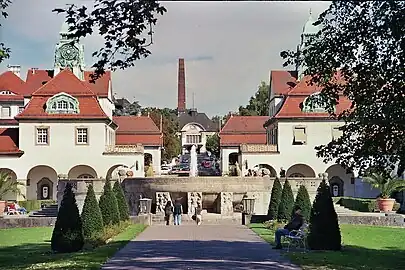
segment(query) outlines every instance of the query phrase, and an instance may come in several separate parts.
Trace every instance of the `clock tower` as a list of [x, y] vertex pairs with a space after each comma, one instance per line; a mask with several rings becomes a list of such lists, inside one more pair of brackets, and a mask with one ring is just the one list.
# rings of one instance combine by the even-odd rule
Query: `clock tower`
[[85, 68], [84, 57], [84, 45], [79, 43], [79, 40], [69, 37], [69, 26], [65, 21], [61, 28], [59, 41], [56, 45], [55, 52], [54, 72], [54, 76], [58, 74], [62, 70], [68, 68], [81, 80], [84, 80], [84, 72]]

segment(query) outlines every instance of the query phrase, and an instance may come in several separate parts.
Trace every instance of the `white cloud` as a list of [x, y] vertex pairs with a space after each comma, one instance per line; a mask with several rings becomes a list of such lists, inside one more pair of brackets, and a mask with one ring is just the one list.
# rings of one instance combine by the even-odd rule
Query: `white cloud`
[[[146, 59], [139, 61], [136, 67], [115, 73], [113, 79], [114, 91], [120, 96], [124, 96], [130, 99], [136, 98], [143, 106], [169, 107], [174, 108], [177, 104], [177, 59], [184, 56], [186, 67], [186, 77], [187, 105], [191, 106], [192, 91], [196, 96], [196, 105], [200, 111], [206, 111], [209, 115], [222, 114], [237, 109], [239, 105], [244, 105], [254, 93], [261, 80], [268, 81], [269, 69], [282, 69], [282, 60], [279, 56], [280, 51], [295, 48], [299, 41], [302, 28], [308, 16], [309, 9], [312, 8], [313, 14], [317, 15], [329, 6], [328, 2], [291, 2], [163, 2], [168, 11], [159, 21], [155, 29], [154, 44], [151, 48], [152, 55]], [[51, 12], [53, 8], [63, 5], [66, 1], [42, 0], [29, 1], [23, 0], [15, 0], [10, 10], [10, 16], [5, 27], [24, 38], [28, 47], [32, 42], [40, 40], [53, 49], [63, 18]], [[86, 57], [88, 65], [92, 51], [101, 45], [99, 37], [90, 37], [84, 41], [86, 48]], [[50, 48], [49, 55], [46, 59], [36, 59], [38, 66], [44, 64], [52, 68], [53, 52]], [[76, 0], [71, 2], [91, 4], [91, 1]]]

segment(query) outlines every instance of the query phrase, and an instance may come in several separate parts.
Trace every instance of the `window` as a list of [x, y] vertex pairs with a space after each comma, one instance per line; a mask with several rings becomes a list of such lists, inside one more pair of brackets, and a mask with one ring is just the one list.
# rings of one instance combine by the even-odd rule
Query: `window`
[[38, 145], [48, 145], [49, 143], [49, 128], [37, 128], [36, 135], [37, 133], [37, 139], [36, 141]]
[[278, 144], [277, 143], [277, 128], [272, 127], [267, 130], [267, 144], [272, 145]]
[[2, 91], [0, 91], [0, 95], [12, 95], [14, 94], [10, 91], [6, 90]]
[[201, 135], [186, 135], [186, 143], [190, 144], [194, 144], [201, 143]]
[[293, 145], [302, 145], [306, 144], [307, 138], [306, 132], [306, 128], [304, 127], [294, 127], [293, 134], [294, 138], [293, 139]]
[[86, 128], [77, 128], [76, 133], [76, 143], [79, 144], [88, 144], [88, 129]]
[[4, 105], [1, 109], [1, 117], [9, 117], [11, 116], [10, 107], [4, 107]]
[[332, 127], [332, 140], [336, 140], [342, 136], [343, 135], [343, 131], [339, 129], [341, 128], [339, 127]]
[[57, 104], [57, 109], [60, 110], [67, 110], [68, 108], [68, 103], [66, 101], [62, 100], [63, 101], [58, 101]]

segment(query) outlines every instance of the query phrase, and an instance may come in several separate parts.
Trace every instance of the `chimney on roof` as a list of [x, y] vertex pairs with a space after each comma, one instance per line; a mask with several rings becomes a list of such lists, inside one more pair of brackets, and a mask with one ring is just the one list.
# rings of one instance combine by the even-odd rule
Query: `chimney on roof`
[[138, 117], [142, 116], [141, 115], [141, 111], [138, 111], [137, 114]]
[[32, 69], [32, 74], [35, 74], [38, 69], [39, 68], [32, 68], [31, 71]]
[[185, 80], [185, 68], [184, 59], [182, 58], [180, 58], [178, 64], [178, 104], [177, 108], [179, 113], [181, 113], [185, 111], [186, 109], [186, 99]]
[[19, 77], [21, 77], [21, 73], [20, 75], [21, 70], [21, 66], [19, 65], [8, 65], [7, 68], [8, 66], [8, 70], [12, 72]]

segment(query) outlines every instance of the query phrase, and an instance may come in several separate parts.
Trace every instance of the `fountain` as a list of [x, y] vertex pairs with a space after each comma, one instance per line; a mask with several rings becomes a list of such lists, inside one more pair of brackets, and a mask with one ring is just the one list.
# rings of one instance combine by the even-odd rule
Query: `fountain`
[[198, 176], [198, 172], [197, 157], [196, 147], [194, 144], [191, 148], [190, 155], [190, 168], [189, 175], [190, 177], [194, 177]]

